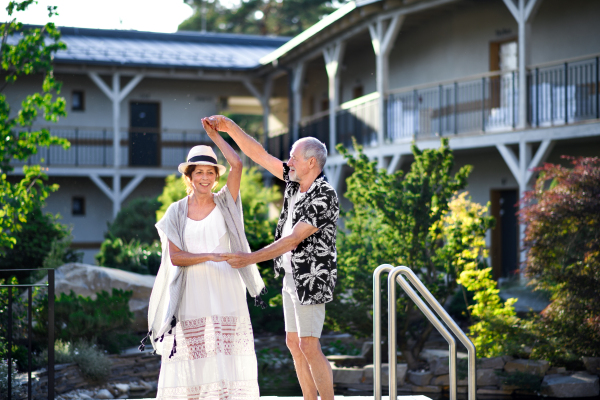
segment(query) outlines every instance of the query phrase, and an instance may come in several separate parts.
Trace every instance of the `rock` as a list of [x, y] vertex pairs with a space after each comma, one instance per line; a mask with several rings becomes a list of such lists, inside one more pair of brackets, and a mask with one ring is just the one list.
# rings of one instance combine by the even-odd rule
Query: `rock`
[[[419, 358], [428, 362], [430, 362], [436, 358], [449, 357], [449, 350], [433, 349], [425, 349], [419, 354]], [[467, 358], [468, 354], [465, 352], [456, 352], [457, 359]]]
[[547, 375], [562, 374], [566, 374], [566, 372], [567, 372], [565, 367], [551, 367], [546, 373]]
[[465, 386], [461, 386], [457, 387], [457, 393], [460, 394], [466, 394], [468, 392], [468, 388]]
[[477, 372], [477, 386], [499, 386], [499, 379], [496, 373], [496, 369], [486, 369], [478, 368], [476, 372]]
[[116, 384], [114, 384], [115, 389], [124, 394], [129, 392], [130, 391], [130, 387], [128, 384], [118, 383]]
[[449, 374], [445, 374], [447, 375], [442, 375], [436, 376], [431, 380], [430, 385], [439, 386], [449, 386]]
[[[406, 375], [408, 367], [407, 364], [397, 364], [397, 385], [402, 387], [405, 383]], [[364, 383], [373, 384], [373, 364], [364, 366]], [[389, 386], [389, 364], [382, 364], [382, 374], [381, 381], [383, 386]]]
[[358, 384], [363, 383], [363, 374], [364, 372], [362, 368], [350, 368], [336, 367], [332, 368], [333, 376], [333, 382], [336, 384]]
[[592, 374], [600, 375], [600, 357], [582, 357], [582, 360], [588, 372]]
[[511, 390], [493, 389], [489, 389], [481, 388], [477, 390], [476, 394], [479, 395], [498, 395], [509, 396], [511, 395], [513, 391]]
[[561, 374], [550, 375], [546, 375], [543, 380], [541, 388], [541, 395], [561, 398], [578, 397], [592, 397], [600, 395], [599, 377], [585, 372], [578, 372], [569, 376], [559, 375]]
[[330, 355], [325, 357], [330, 361], [334, 363], [336, 367], [352, 367], [357, 366], [361, 367], [365, 365], [366, 361], [364, 357], [360, 356], [340, 355]]
[[431, 371], [408, 371], [408, 381], [417, 386], [425, 386], [429, 385], [433, 375]]
[[513, 360], [513, 358], [508, 356], [500, 356], [502, 357], [484, 358], [479, 358], [477, 364], [477, 368], [488, 369], [497, 369], [502, 370], [507, 362]]
[[[134, 291], [129, 303], [130, 311], [134, 313], [133, 331], [147, 331], [147, 322], [148, 304], [155, 277], [150, 275], [144, 275], [112, 268], [102, 267], [79, 263], [70, 263], [57, 268], [55, 274], [55, 282], [56, 294], [68, 293], [73, 290], [76, 294], [96, 298], [96, 293], [103, 290], [111, 293], [113, 288]], [[47, 278], [37, 283], [47, 283]]]
[[506, 372], [511, 373], [516, 371], [543, 376], [549, 368], [550, 366], [549, 362], [545, 360], [527, 360], [520, 359], [508, 361], [503, 368]]
[[361, 349], [361, 354], [360, 354], [363, 358], [369, 362], [374, 359], [373, 358], [373, 343], [372, 341], [364, 342]]
[[114, 397], [110, 392], [109, 390], [105, 389], [99, 389], [94, 396], [94, 398], [99, 399], [114, 399]]
[[425, 386], [412, 386], [412, 392], [415, 393], [440, 393], [442, 392], [442, 388], [438, 386], [427, 385]]
[[430, 361], [430, 366], [429, 364], [430, 370], [434, 376], [449, 374], [449, 357], [443, 357], [441, 358], [436, 358]]

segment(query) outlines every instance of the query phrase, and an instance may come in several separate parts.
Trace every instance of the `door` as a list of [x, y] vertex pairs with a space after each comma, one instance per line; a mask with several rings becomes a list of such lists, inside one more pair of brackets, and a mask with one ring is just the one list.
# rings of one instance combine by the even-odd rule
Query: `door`
[[160, 136], [159, 133], [159, 103], [151, 103], [131, 102], [130, 107], [129, 153], [129, 166], [160, 166], [159, 147]]
[[519, 232], [517, 212], [518, 190], [492, 190], [491, 195], [492, 214], [496, 220], [496, 225], [492, 232], [492, 265], [494, 280], [502, 277], [506, 278], [514, 275], [518, 269], [518, 260]]

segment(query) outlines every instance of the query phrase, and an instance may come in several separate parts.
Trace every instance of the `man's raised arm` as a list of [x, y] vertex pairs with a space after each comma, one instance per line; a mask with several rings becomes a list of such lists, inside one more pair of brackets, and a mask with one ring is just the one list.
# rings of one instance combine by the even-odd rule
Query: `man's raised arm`
[[228, 133], [237, 144], [244, 154], [251, 158], [252, 160], [266, 169], [279, 179], [283, 180], [283, 162], [270, 154], [253, 138], [244, 132], [237, 124], [227, 117], [220, 115], [216, 115], [208, 118], [209, 123], [214, 129]]

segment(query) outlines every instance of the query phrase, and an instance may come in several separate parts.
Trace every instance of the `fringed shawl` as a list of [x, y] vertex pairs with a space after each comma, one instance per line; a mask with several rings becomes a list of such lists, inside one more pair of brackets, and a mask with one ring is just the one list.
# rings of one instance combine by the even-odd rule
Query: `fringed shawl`
[[[149, 332], [139, 349], [143, 351], [146, 338], [150, 338], [156, 352], [162, 354], [162, 339], [165, 333], [170, 334], [176, 323], [176, 317], [185, 287], [187, 267], [174, 266], [171, 262], [168, 243], [170, 241], [181, 250], [188, 251], [184, 238], [188, 209], [188, 196], [170, 205], [162, 219], [156, 225], [161, 240], [162, 250], [161, 264], [154, 284], [149, 303], [148, 318]], [[244, 230], [241, 196], [235, 202], [226, 185], [218, 193], [214, 194], [214, 200], [224, 218], [230, 241], [230, 248], [232, 252], [251, 252]], [[264, 308], [264, 303], [259, 297], [265, 286], [255, 263], [242, 268], [237, 269], [250, 295], [255, 298], [255, 302]], [[171, 355], [176, 351], [174, 347]]]

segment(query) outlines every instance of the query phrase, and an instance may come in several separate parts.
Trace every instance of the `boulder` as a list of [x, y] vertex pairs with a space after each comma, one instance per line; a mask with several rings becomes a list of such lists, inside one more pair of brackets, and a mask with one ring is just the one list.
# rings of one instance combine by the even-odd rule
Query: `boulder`
[[488, 369], [495, 369], [502, 370], [507, 362], [513, 360], [513, 358], [509, 356], [500, 356], [502, 357], [484, 358], [479, 358], [477, 364], [477, 368]]
[[444, 357], [440, 358], [435, 358], [431, 360], [429, 365], [430, 369], [434, 376], [449, 374], [449, 357]]
[[441, 393], [443, 389], [439, 386], [426, 385], [428, 386], [412, 386], [412, 392], [415, 393]]
[[582, 357], [582, 360], [588, 372], [592, 374], [600, 375], [600, 357]]
[[111, 392], [107, 389], [99, 389], [94, 396], [94, 398], [99, 399], [113, 399], [114, 397]]
[[358, 384], [363, 383], [363, 374], [364, 372], [362, 368], [351, 368], [336, 367], [332, 368], [333, 376], [333, 382], [336, 384]]
[[431, 371], [409, 371], [408, 374], [408, 381], [413, 384], [417, 386], [428, 386], [432, 379], [433, 375]]
[[477, 390], [476, 394], [478, 395], [482, 395], [505, 396], [509, 396], [511, 395], [513, 391], [511, 390], [495, 389], [485, 388], [481, 388]]
[[[408, 366], [407, 364], [397, 364], [397, 386], [404, 386], [405, 382]], [[373, 377], [374, 369], [372, 364], [364, 366], [364, 383], [369, 384], [373, 384]], [[389, 364], [382, 364], [381, 375], [382, 386], [389, 386]]]
[[477, 386], [499, 386], [499, 379], [495, 369], [486, 369], [478, 368], [476, 372], [477, 372]]
[[[70, 263], [57, 268], [55, 274], [55, 282], [56, 294], [68, 293], [72, 290], [77, 294], [95, 299], [98, 292], [105, 291], [111, 293], [113, 288], [134, 291], [129, 303], [130, 311], [134, 313], [133, 329], [137, 331], [147, 331], [147, 317], [149, 300], [154, 282], [155, 276], [139, 274], [112, 268], [102, 267], [78, 263]], [[47, 283], [47, 278], [37, 283]]]
[[352, 367], [357, 366], [361, 367], [365, 365], [366, 361], [364, 357], [360, 356], [340, 355], [326, 355], [327, 360], [334, 363], [336, 367]]
[[549, 362], [545, 360], [529, 360], [519, 359], [509, 361], [505, 364], [504, 369], [507, 373], [512, 373], [517, 371], [525, 373], [534, 374], [539, 376], [543, 376], [549, 368], [550, 366]]
[[449, 386], [449, 374], [445, 374], [447, 375], [442, 375], [436, 376], [431, 380], [430, 385], [438, 386], [442, 386], [444, 387]]
[[546, 375], [543, 380], [541, 388], [541, 395], [561, 398], [582, 397], [592, 397], [600, 395], [599, 382], [599, 377], [585, 372], [578, 372], [567, 376], [558, 374], [552, 375]]

